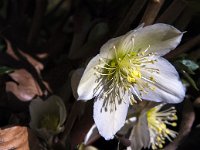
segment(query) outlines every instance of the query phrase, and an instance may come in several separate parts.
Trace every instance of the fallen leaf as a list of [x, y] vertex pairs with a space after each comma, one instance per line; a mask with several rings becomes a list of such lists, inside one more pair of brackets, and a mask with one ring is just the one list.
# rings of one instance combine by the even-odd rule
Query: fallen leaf
[[13, 50], [13, 49], [10, 42], [9, 41], [5, 39], [5, 40], [7, 44], [7, 48], [6, 52], [12, 57], [17, 60], [19, 60], [19, 59]]
[[12, 74], [11, 72], [9, 75], [15, 82], [11, 81], [8, 81], [6, 84], [6, 91], [9, 92], [13, 93], [17, 98], [23, 101], [29, 101], [35, 97], [36, 96], [42, 96], [43, 94], [38, 84], [34, 79], [31, 74], [24, 69], [17, 69], [19, 70], [15, 70]]
[[20, 49], [19, 51], [25, 58], [26, 56], [27, 61], [31, 64], [32, 64], [32, 66], [36, 69], [39, 74], [40, 72], [40, 71], [44, 69], [44, 68], [43, 64], [38, 61], [32, 57], [28, 54], [24, 52], [23, 53]]
[[20, 150], [29, 150], [29, 149], [28, 132], [27, 127], [17, 126], [14, 126], [10, 127], [3, 129], [0, 128], [0, 150], [7, 150], [11, 149]]
[[[43, 64], [28, 54], [24, 52], [19, 49], [17, 49], [22, 56], [25, 57], [28, 62], [36, 69], [39, 74], [40, 72], [40, 71], [44, 69], [44, 68]], [[8, 54], [14, 58], [14, 59], [19, 60], [21, 59], [15, 54], [15, 53], [10, 42], [7, 40], [6, 39], [7, 46], [7, 50], [6, 50]]]

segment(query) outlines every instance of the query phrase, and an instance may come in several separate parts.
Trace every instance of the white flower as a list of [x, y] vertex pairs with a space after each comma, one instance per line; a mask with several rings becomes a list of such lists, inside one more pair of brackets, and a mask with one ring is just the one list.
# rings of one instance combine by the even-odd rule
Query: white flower
[[176, 110], [174, 107], [163, 108], [164, 104], [160, 104], [156, 106], [155, 107], [155, 103], [147, 103], [139, 115], [135, 124], [131, 124], [134, 125], [129, 138], [131, 142], [131, 147], [126, 148], [129, 150], [139, 150], [143, 148], [147, 148], [158, 149], [163, 149], [163, 145], [165, 144], [165, 140], [167, 139], [171, 142], [172, 142], [172, 138], [175, 138], [178, 133], [168, 128], [170, 126], [174, 127], [178, 124], [176, 123], [177, 119]]
[[67, 115], [65, 105], [63, 102], [63, 100], [59, 97], [55, 95], [53, 95], [49, 97], [45, 101], [38, 97], [38, 98], [32, 100], [29, 106], [31, 119], [30, 124], [29, 124], [32, 130], [33, 129], [38, 135], [39, 136], [45, 140], [47, 140], [51, 138], [53, 136], [58, 134], [64, 130], [64, 123], [66, 119]]
[[112, 139], [117, 131], [124, 125], [129, 105], [129, 102], [132, 103], [142, 99], [160, 102], [173, 103], [177, 103], [182, 101], [185, 95], [185, 89], [179, 79], [179, 75], [173, 66], [165, 59], [161, 57], [173, 49], [180, 43], [183, 33], [170, 25], [162, 24], [154, 24], [154, 25], [143, 27], [133, 30], [122, 36], [110, 40], [102, 46], [100, 53], [91, 60], [87, 66], [79, 83], [77, 91], [80, 100], [88, 100], [95, 97], [94, 108], [94, 120], [101, 135], [107, 140]]
[[163, 106], [163, 104], [161, 104], [147, 111], [147, 120], [149, 129], [150, 137], [150, 142], [149, 146], [151, 146], [153, 150], [158, 148], [161, 149], [163, 148], [163, 144], [165, 144], [165, 140], [166, 138], [170, 141], [172, 142], [171, 138], [175, 138], [178, 133], [168, 128], [167, 125], [173, 126], [173, 127], [177, 126], [177, 123], [175, 121], [178, 119], [176, 115], [176, 110], [173, 106], [168, 109], [161, 111], [161, 109]]

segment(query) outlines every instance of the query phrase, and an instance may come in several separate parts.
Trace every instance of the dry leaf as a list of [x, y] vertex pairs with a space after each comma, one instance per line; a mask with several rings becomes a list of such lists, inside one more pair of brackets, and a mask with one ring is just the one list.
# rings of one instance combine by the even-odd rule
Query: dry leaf
[[19, 51], [25, 58], [26, 56], [27, 61], [31, 64], [32, 64], [32, 66], [36, 69], [39, 74], [40, 72], [40, 71], [44, 69], [44, 68], [43, 64], [38, 61], [32, 57], [28, 54], [24, 52], [23, 53], [20, 49]]
[[11, 81], [7, 82], [6, 85], [6, 90], [7, 92], [11, 92], [19, 99], [23, 101], [28, 101], [35, 97], [36, 96], [42, 96], [43, 94], [38, 84], [34, 79], [31, 74], [24, 69], [18, 69], [20, 70], [15, 70], [14, 72], [9, 74], [9, 76], [16, 82]]
[[7, 44], [7, 48], [6, 52], [12, 57], [17, 60], [19, 60], [19, 59], [13, 50], [11, 44], [8, 40], [5, 39], [5, 40]]
[[12, 149], [19, 150], [29, 150], [28, 132], [28, 131], [26, 127], [16, 126], [12, 126], [14, 127], [10, 127], [3, 129], [0, 128], [0, 150], [8, 150]]
[[[36, 69], [39, 74], [41, 70], [43, 70], [44, 67], [42, 63], [41, 63], [37, 60], [33, 58], [33, 57], [26, 53], [21, 51], [22, 50], [18, 49], [19, 53], [26, 58], [29, 63]], [[21, 59], [15, 54], [15, 52], [13, 50], [13, 49], [10, 42], [7, 40], [6, 39], [7, 45], [7, 53], [13, 57], [14, 59], [19, 60]]]

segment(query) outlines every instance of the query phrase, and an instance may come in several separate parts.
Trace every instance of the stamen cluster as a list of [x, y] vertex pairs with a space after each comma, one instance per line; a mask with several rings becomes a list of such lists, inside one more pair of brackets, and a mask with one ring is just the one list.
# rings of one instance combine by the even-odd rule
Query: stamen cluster
[[169, 125], [173, 127], [174, 127], [177, 125], [176, 120], [178, 119], [176, 114], [176, 110], [174, 107], [170, 107], [170, 108], [166, 110], [160, 111], [161, 107], [163, 107], [163, 104], [162, 104], [150, 109], [147, 113], [147, 120], [150, 133], [150, 142], [152, 149], [161, 149], [165, 143], [165, 139], [167, 138], [170, 142], [172, 142], [171, 138], [175, 138], [178, 133], [172, 130], [167, 127]]
[[[156, 82], [154, 78], [152, 73], [159, 73], [159, 69], [154, 68], [150, 68], [145, 65], [149, 64], [153, 64], [157, 62], [155, 53], [148, 53], [150, 46], [145, 49], [134, 49], [134, 40], [132, 37], [132, 41], [133, 45], [131, 50], [122, 50], [115, 46], [110, 50], [114, 52], [114, 57], [111, 59], [104, 58], [100, 58], [99, 65], [95, 67], [97, 79], [98, 86], [95, 88], [94, 93], [99, 93], [98, 98], [104, 99], [104, 103], [103, 107], [107, 110], [107, 104], [113, 106], [111, 111], [115, 109], [116, 111], [116, 100], [117, 98], [119, 105], [123, 100], [124, 95], [129, 94], [130, 104], [137, 103], [137, 100], [142, 100], [141, 98], [142, 94], [147, 94], [149, 90], [155, 90], [155, 86], [152, 85]], [[153, 76], [148, 77], [143, 76], [142, 71], [143, 70], [150, 72]], [[151, 85], [148, 83], [152, 83]]]

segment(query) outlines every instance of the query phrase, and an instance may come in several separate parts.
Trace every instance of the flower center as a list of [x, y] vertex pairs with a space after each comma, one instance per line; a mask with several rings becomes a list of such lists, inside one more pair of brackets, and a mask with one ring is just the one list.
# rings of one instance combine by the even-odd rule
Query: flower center
[[162, 104], [150, 109], [147, 113], [147, 120], [150, 131], [150, 141], [152, 145], [152, 149], [156, 149], [159, 148], [159, 149], [163, 148], [163, 144], [165, 144], [165, 138], [166, 138], [170, 141], [172, 141], [170, 137], [175, 138], [177, 134], [178, 133], [168, 128], [167, 125], [170, 125], [174, 127], [177, 125], [175, 121], [177, 120], [177, 118], [176, 111], [174, 107], [172, 107], [166, 110], [160, 111], [159, 111], [163, 105]]
[[57, 115], [55, 114], [45, 114], [41, 119], [41, 121], [39, 123], [39, 128], [45, 128], [49, 130], [56, 131], [57, 129], [57, 127], [59, 123], [59, 119]]
[[141, 71], [140, 70], [140, 66], [136, 64], [140, 64], [139, 60], [134, 59], [136, 58], [130, 58], [132, 57], [128, 54], [127, 56], [124, 56], [116, 58], [112, 60], [107, 64], [104, 66], [106, 67], [104, 71], [105, 71], [105, 74], [108, 74], [107, 78], [108, 80], [115, 76], [117, 73], [119, 78], [118, 81], [128, 82], [125, 84], [127, 88], [129, 83], [136, 83], [138, 79], [141, 79], [142, 77]]
[[[112, 51], [114, 52], [114, 56], [112, 59], [102, 58], [98, 61], [100, 61], [99, 65], [95, 67], [96, 71], [98, 85], [94, 91], [94, 93], [98, 93], [98, 98], [104, 99], [105, 103], [105, 107], [109, 104], [114, 104], [115, 107], [115, 99], [117, 99], [120, 104], [123, 100], [124, 95], [128, 95], [130, 100], [131, 105], [132, 104], [138, 102], [134, 99], [142, 100], [141, 96], [142, 96], [143, 93], [147, 93], [149, 89], [153, 90], [156, 88], [148, 83], [155, 83], [155, 80], [153, 76], [147, 77], [143, 76], [142, 71], [142, 69], [150, 72], [151, 74], [155, 72], [159, 74], [159, 70], [154, 68], [148, 68], [147, 65], [149, 64], [153, 64], [157, 62], [154, 56], [157, 54], [153, 53], [149, 53], [147, 54], [148, 49], [149, 51], [150, 46], [145, 49], [141, 50], [143, 49], [134, 50], [133, 48], [129, 50], [125, 51], [126, 50], [120, 50], [120, 46], [118, 49], [114, 46], [113, 45]], [[137, 85], [137, 90], [135, 89], [135, 85]]]

